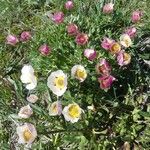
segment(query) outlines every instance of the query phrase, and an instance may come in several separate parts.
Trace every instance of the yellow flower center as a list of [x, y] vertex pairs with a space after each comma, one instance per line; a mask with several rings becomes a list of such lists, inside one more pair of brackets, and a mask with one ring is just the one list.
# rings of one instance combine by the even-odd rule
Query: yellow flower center
[[85, 70], [77, 69], [76, 74], [77, 77], [80, 78], [84, 79], [86, 77], [86, 73]]
[[118, 43], [114, 43], [111, 48], [111, 52], [114, 54], [118, 53], [121, 49], [121, 47]]
[[70, 112], [68, 112], [71, 117], [74, 118], [78, 118], [80, 116], [80, 112], [79, 109], [80, 109], [78, 105], [73, 104], [73, 105], [70, 106], [68, 110]]
[[32, 133], [27, 129], [23, 132], [23, 136], [26, 142], [28, 142], [32, 137]]
[[54, 82], [57, 88], [63, 89], [65, 85], [64, 84], [64, 77], [62, 76], [60, 76], [56, 78]]
[[130, 43], [129, 39], [125, 39], [124, 41], [127, 46], [127, 48], [130, 44]]
[[124, 61], [129, 61], [130, 62], [131, 57], [128, 53], [124, 53], [124, 56], [123, 54]]
[[55, 103], [52, 107], [52, 111], [56, 113], [57, 111], [57, 105]]

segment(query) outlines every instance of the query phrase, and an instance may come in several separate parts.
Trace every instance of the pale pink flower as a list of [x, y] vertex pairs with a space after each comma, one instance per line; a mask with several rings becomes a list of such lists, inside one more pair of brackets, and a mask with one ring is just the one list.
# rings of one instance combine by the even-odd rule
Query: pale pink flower
[[52, 17], [52, 20], [57, 24], [63, 23], [64, 19], [64, 13], [62, 12], [55, 12]]
[[35, 94], [31, 94], [31, 95], [27, 97], [27, 101], [29, 101], [31, 103], [35, 103], [38, 99], [38, 98]]
[[88, 35], [83, 33], [78, 33], [75, 40], [78, 45], [83, 45], [87, 44], [88, 40]]
[[76, 24], [69, 24], [67, 27], [67, 31], [69, 35], [77, 35], [78, 31], [78, 28]]
[[34, 125], [30, 123], [24, 123], [24, 125], [19, 126], [18, 125], [16, 129], [18, 137], [18, 143], [21, 144], [27, 144], [27, 146], [31, 146], [32, 142], [33, 143], [37, 136], [37, 131]]
[[120, 66], [128, 65], [131, 61], [131, 55], [127, 53], [124, 51], [120, 51], [117, 56], [117, 61]]
[[135, 37], [136, 33], [136, 28], [134, 27], [130, 27], [125, 30], [125, 34], [128, 34], [131, 38]]
[[47, 55], [51, 52], [51, 48], [46, 44], [44, 44], [40, 46], [39, 51], [42, 53], [40, 54]]
[[131, 18], [133, 23], [134, 22], [135, 23], [141, 20], [142, 15], [143, 15], [141, 11], [137, 10], [133, 12]]
[[27, 41], [31, 39], [31, 33], [28, 31], [23, 31], [20, 36], [20, 40], [24, 42]]
[[32, 108], [31, 109], [30, 105], [29, 105], [22, 107], [19, 112], [18, 115], [20, 118], [25, 118], [25, 119], [30, 117], [33, 113]]
[[18, 38], [14, 35], [9, 34], [6, 38], [6, 43], [10, 45], [14, 46], [19, 42]]
[[106, 4], [105, 4], [103, 8], [103, 13], [104, 13], [108, 14], [113, 12], [113, 8], [114, 4], [110, 3]]
[[65, 3], [65, 8], [68, 10], [72, 9], [74, 6], [73, 1], [70, 0]]
[[91, 61], [95, 59], [96, 57], [96, 51], [93, 49], [85, 49], [84, 52], [84, 56], [87, 58]]
[[57, 102], [53, 102], [49, 108], [49, 115], [52, 116], [61, 115], [62, 111], [62, 106], [61, 101], [55, 101]]
[[100, 84], [100, 88], [106, 90], [107, 90], [111, 87], [112, 83], [116, 80], [115, 77], [114, 77], [110, 75], [106, 76], [108, 75], [105, 75], [100, 77], [99, 76], [98, 80]]
[[105, 37], [102, 42], [101, 44], [102, 48], [106, 49], [104, 50], [109, 50], [111, 46], [114, 41], [115, 40], [113, 40], [109, 38]]
[[98, 74], [106, 75], [110, 74], [111, 70], [111, 68], [109, 64], [106, 60], [107, 59], [102, 58], [104, 59], [99, 60], [101, 61], [96, 65], [96, 70]]

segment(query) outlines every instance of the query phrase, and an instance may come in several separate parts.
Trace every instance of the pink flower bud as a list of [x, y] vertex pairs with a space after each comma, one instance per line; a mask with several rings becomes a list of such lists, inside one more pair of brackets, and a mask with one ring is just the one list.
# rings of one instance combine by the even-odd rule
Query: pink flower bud
[[111, 71], [111, 68], [109, 64], [106, 60], [107, 59], [101, 59], [100, 61], [96, 66], [96, 70], [98, 74], [107, 75], [109, 75]]
[[111, 48], [112, 44], [113, 42], [114, 44], [114, 40], [110, 39], [106, 37], [105, 37], [102, 42], [101, 44], [102, 48], [106, 49], [104, 50], [109, 50]]
[[107, 76], [106, 75], [99, 77], [98, 80], [100, 84], [100, 88], [106, 90], [108, 90], [111, 86], [114, 80], [115, 81], [116, 80], [113, 76], [109, 75]]
[[7, 36], [6, 39], [6, 43], [10, 45], [14, 46], [19, 42], [18, 38], [14, 35], [11, 35], [11, 34]]
[[138, 11], [135, 11], [133, 12], [131, 17], [132, 21], [132, 22], [136, 23], [136, 22], [140, 21], [141, 18], [143, 14], [141, 13], [143, 12], [136, 10]]
[[63, 22], [64, 20], [64, 13], [62, 12], [58, 12], [54, 13], [54, 15], [52, 16], [52, 20], [57, 24], [59, 24]]
[[88, 35], [83, 33], [78, 33], [75, 40], [78, 45], [85, 45], [88, 41]]
[[77, 25], [73, 24], [69, 24], [67, 27], [67, 31], [69, 35], [77, 35], [78, 31], [78, 29]]
[[136, 28], [134, 27], [130, 27], [125, 30], [125, 34], [128, 34], [131, 38], [135, 37], [136, 33]]
[[68, 10], [72, 9], [74, 6], [73, 1], [70, 0], [65, 3], [65, 8]]
[[28, 31], [23, 31], [20, 36], [20, 40], [24, 42], [27, 41], [31, 39], [31, 33]]
[[117, 56], [117, 61], [120, 66], [128, 65], [131, 61], [131, 55], [127, 53], [124, 51], [120, 51]]
[[28, 98], [27, 96], [27, 101], [32, 102], [30, 103], [35, 103], [38, 99], [38, 98], [35, 94], [31, 94]]
[[84, 52], [84, 56], [86, 57], [91, 61], [93, 61], [96, 57], [96, 51], [93, 49], [85, 49]]
[[48, 45], [44, 44], [41, 46], [40, 45], [39, 51], [42, 53], [40, 54], [47, 55], [51, 52], [51, 48], [48, 47]]
[[114, 4], [110, 3], [106, 4], [105, 4], [103, 8], [103, 13], [104, 13], [108, 14], [113, 12], [113, 8]]

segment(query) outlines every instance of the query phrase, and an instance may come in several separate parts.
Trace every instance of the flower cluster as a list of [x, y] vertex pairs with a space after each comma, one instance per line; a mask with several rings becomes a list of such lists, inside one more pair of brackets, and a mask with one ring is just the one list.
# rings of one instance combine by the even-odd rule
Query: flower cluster
[[6, 37], [6, 43], [10, 45], [15, 46], [19, 41], [24, 42], [25, 42], [31, 39], [31, 37], [32, 37], [30, 32], [28, 31], [23, 31], [20, 36], [19, 39], [16, 35], [10, 34]]
[[[52, 102], [48, 108], [50, 117], [51, 116], [63, 115], [66, 121], [73, 123], [77, 122], [81, 118], [81, 114], [84, 112], [80, 106], [77, 103], [73, 102], [69, 104], [63, 108], [61, 100], [58, 98], [63, 95], [66, 91], [68, 87], [68, 77], [71, 75], [72, 78], [78, 80], [79, 84], [85, 81], [88, 76], [88, 73], [83, 65], [77, 64], [71, 67], [69, 76], [61, 70], [51, 72], [47, 79], [47, 85], [53, 94], [57, 96], [57, 101]], [[131, 27], [126, 28], [118, 40], [109, 38], [108, 37], [104, 37], [101, 43], [101, 47], [113, 56], [117, 62], [120, 67], [127, 65], [131, 62], [131, 55], [129, 52], [129, 48], [132, 47], [133, 39], [136, 35], [137, 29], [133, 26], [129, 26]], [[98, 80], [101, 89], [106, 91], [111, 88], [113, 82], [117, 80], [113, 75], [112, 66], [107, 58], [103, 57], [97, 57], [97, 51], [93, 48], [88, 48], [88, 47], [84, 49], [83, 55], [90, 61], [95, 62], [96, 58], [99, 60], [95, 67], [96, 72], [98, 76]], [[28, 64], [25, 64], [22, 69], [20, 78], [25, 87], [30, 93], [27, 98], [26, 98], [29, 104], [22, 107], [18, 113], [18, 117], [21, 119], [26, 119], [31, 117], [33, 113], [30, 103], [34, 104], [39, 98], [34, 94], [32, 94], [32, 90], [36, 88], [38, 81], [34, 70], [32, 66]], [[26, 144], [30, 145], [34, 141], [37, 136], [37, 132], [35, 126], [30, 123], [25, 123], [17, 127], [17, 133], [19, 137], [18, 143]], [[88, 34], [81, 32], [77, 24], [72, 22], [67, 24], [66, 28], [67, 36], [70, 36], [74, 38], [75, 42], [78, 46], [85, 46], [89, 42], [89, 38]], [[25, 42], [31, 39], [31, 34], [29, 31], [25, 31], [20, 34], [19, 40], [16, 35], [8, 35], [6, 39], [6, 43], [14, 46], [20, 41]], [[64, 22], [65, 18], [65, 14], [61, 11], [59, 11], [52, 14], [47, 14], [50, 19], [52, 20], [55, 25], [59, 25]], [[38, 50], [42, 55], [46, 56], [53, 52], [52, 51], [48, 44], [45, 43], [40, 46]], [[139, 10], [132, 12], [131, 21], [135, 23], [139, 22], [143, 14]], [[104, 5], [103, 10], [102, 10], [104, 14], [109, 14], [113, 13], [114, 5], [115, 4], [109, 3]], [[66, 10], [71, 10], [75, 7], [73, 1], [67, 1], [64, 6]], [[94, 106], [89, 106], [89, 109], [94, 110]]]

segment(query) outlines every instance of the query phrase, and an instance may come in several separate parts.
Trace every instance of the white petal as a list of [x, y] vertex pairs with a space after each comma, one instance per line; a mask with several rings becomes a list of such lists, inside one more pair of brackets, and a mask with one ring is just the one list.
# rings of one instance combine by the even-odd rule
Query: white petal
[[24, 65], [24, 66], [21, 71], [22, 74], [33, 74], [34, 73], [34, 69], [33, 68], [31, 65]]
[[37, 85], [37, 78], [34, 76], [32, 76], [31, 81], [30, 83], [26, 85], [26, 87], [29, 91], [30, 90], [34, 89]]

